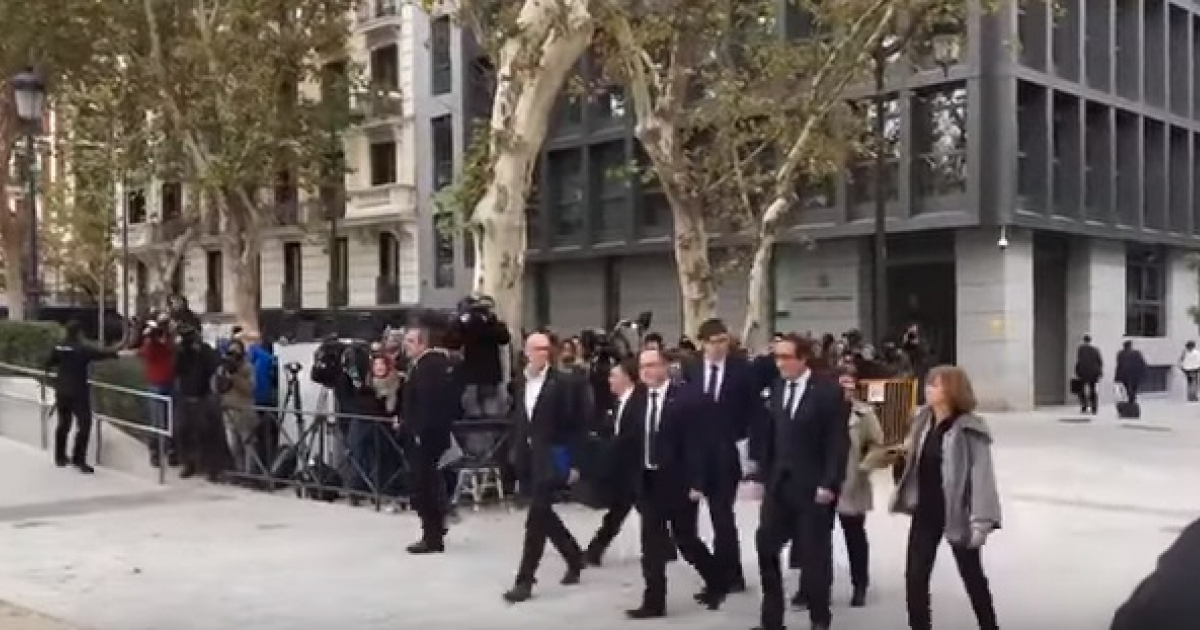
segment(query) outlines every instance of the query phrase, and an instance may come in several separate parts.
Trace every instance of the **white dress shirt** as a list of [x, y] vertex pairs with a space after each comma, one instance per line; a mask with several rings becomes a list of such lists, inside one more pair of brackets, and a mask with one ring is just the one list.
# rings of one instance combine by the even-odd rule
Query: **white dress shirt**
[[[705, 394], [709, 396], [714, 400], [719, 400], [720, 393], [724, 378], [724, 373], [726, 364], [725, 360], [717, 361], [712, 361], [706, 358], [704, 361], [703, 385]], [[716, 367], [716, 374], [715, 383], [710, 383], [714, 367]]]
[[526, 413], [531, 419], [537, 402], [546, 380], [549, 368], [548, 365], [538, 373], [533, 375], [526, 374], [526, 380], [524, 392], [524, 401]]
[[633, 388], [630, 388], [620, 395], [618, 396], [617, 405], [614, 414], [614, 435], [619, 434], [621, 421], [626, 406], [633, 392]]
[[[644, 455], [645, 459], [644, 466], [646, 470], [656, 470], [657, 466], [651, 461], [650, 442], [650, 437], [656, 433], [661, 423], [666, 393], [670, 383], [666, 383], [656, 388], [648, 388], [646, 410], [644, 418], [645, 451]], [[657, 418], [653, 413], [657, 405]]]
[[[783, 402], [785, 405], [790, 403], [790, 408], [786, 409], [788, 418], [794, 418], [798, 406], [805, 393], [811, 372], [807, 371], [800, 376], [794, 379], [784, 379]], [[793, 396], [791, 392], [791, 384], [796, 382], [795, 395]]]

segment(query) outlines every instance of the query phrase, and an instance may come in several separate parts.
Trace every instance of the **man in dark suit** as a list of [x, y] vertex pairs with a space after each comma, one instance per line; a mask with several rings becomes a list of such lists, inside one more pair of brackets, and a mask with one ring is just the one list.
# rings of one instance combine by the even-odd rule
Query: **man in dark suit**
[[812, 353], [811, 341], [795, 335], [786, 335], [774, 344], [774, 356], [781, 376], [771, 390], [769, 416], [751, 429], [750, 457], [759, 479], [764, 485], [759, 527], [756, 533], [757, 552], [763, 591], [760, 630], [781, 630], [784, 626], [784, 596], [780, 558], [782, 546], [794, 536], [801, 547], [801, 589], [807, 594], [810, 619], [814, 630], [827, 630], [831, 624], [830, 594], [832, 575], [832, 531], [837, 494], [844, 478], [849, 445], [847, 422], [849, 408], [836, 383], [813, 374], [807, 365]]
[[631, 409], [625, 413], [619, 433], [621, 466], [630, 475], [637, 509], [641, 517], [641, 562], [645, 587], [641, 605], [626, 612], [631, 619], [659, 618], [666, 615], [666, 565], [672, 558], [674, 545], [682, 557], [698, 571], [705, 585], [699, 600], [711, 610], [717, 610], [723, 601], [727, 587], [723, 573], [697, 533], [697, 512], [704, 478], [706, 454], [701, 446], [709, 432], [703, 423], [698, 395], [688, 388], [668, 381], [668, 362], [661, 350], [643, 350], [638, 358], [641, 382], [629, 402]]
[[585, 564], [584, 553], [553, 508], [554, 495], [561, 488], [578, 480], [578, 470], [571, 457], [581, 451], [585, 437], [586, 399], [578, 390], [582, 384], [553, 368], [551, 360], [553, 345], [549, 335], [535, 332], [526, 338], [524, 351], [528, 361], [522, 379], [516, 386], [512, 412], [514, 465], [529, 485], [529, 504], [520, 564], [513, 587], [503, 595], [511, 604], [531, 599], [536, 573], [548, 540], [562, 556], [569, 568], [560, 582], [565, 585], [578, 584]]
[[706, 498], [714, 534], [713, 551], [718, 563], [725, 575], [730, 592], [740, 592], [746, 589], [741, 562], [741, 553], [734, 509], [738, 488], [742, 475], [738, 442], [746, 438], [751, 417], [762, 409], [759, 386], [748, 362], [744, 357], [731, 355], [729, 330], [720, 319], [709, 319], [700, 326], [699, 336], [703, 349], [702, 356], [684, 367], [684, 379], [691, 387], [703, 393], [701, 409], [706, 425], [710, 430], [710, 439], [705, 441], [707, 461], [706, 472], [702, 491]]
[[604, 455], [605, 460], [601, 465], [605, 473], [599, 481], [605, 486], [607, 509], [597, 530], [586, 550], [586, 557], [589, 564], [599, 567], [607, 549], [620, 530], [634, 504], [633, 488], [629, 482], [629, 476], [620, 469], [621, 462], [615, 457], [615, 446], [619, 436], [620, 427], [631, 410], [630, 402], [637, 383], [637, 363], [635, 359], [627, 359], [613, 366], [608, 377], [609, 386], [614, 402], [604, 419], [597, 428], [598, 436], [607, 443]]
[[404, 341], [407, 353], [412, 359], [401, 397], [401, 421], [406, 440], [411, 477], [413, 506], [421, 521], [422, 539], [406, 548], [409, 553], [418, 554], [440, 553], [444, 551], [445, 522], [446, 518], [445, 483], [439, 471], [439, 461], [451, 444], [452, 425], [461, 415], [461, 385], [454, 369], [454, 362], [444, 349], [430, 347], [430, 329], [419, 325], [406, 331]]

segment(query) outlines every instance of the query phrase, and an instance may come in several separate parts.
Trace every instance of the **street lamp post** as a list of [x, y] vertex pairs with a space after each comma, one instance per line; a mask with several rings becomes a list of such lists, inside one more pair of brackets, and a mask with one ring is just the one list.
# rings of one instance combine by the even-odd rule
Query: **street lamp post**
[[26, 188], [28, 223], [25, 269], [25, 311], [27, 320], [36, 320], [39, 314], [40, 298], [40, 260], [38, 230], [37, 196], [38, 192], [37, 181], [38, 174], [36, 136], [40, 132], [45, 108], [45, 85], [40, 76], [30, 67], [10, 79], [18, 117], [24, 127], [25, 137], [25, 149], [22, 156], [23, 174], [26, 179]]

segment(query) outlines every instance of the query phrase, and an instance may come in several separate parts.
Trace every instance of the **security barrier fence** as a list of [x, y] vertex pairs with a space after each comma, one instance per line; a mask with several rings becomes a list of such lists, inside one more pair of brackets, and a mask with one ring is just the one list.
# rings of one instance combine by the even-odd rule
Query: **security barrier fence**
[[919, 403], [918, 379], [908, 378], [898, 379], [863, 379], [858, 382], [858, 394], [860, 399], [873, 405], [883, 428], [884, 444], [895, 445], [902, 443], [907, 436], [913, 415]]

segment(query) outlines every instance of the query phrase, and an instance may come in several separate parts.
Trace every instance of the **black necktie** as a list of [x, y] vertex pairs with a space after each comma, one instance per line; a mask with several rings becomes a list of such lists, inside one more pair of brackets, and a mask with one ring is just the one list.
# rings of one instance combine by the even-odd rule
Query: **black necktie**
[[657, 466], [657, 444], [659, 417], [659, 393], [656, 391], [650, 391], [650, 404], [649, 415], [646, 432], [647, 432], [646, 445], [646, 464], [648, 468], [653, 468]]
[[793, 410], [796, 403], [796, 399], [798, 392], [798, 381], [790, 381], [788, 385], [788, 394], [786, 398], [784, 411], [787, 418], [791, 419], [793, 415]]
[[720, 367], [716, 364], [712, 364], [710, 367], [708, 382], [706, 388], [708, 396], [715, 402], [718, 400], [718, 383]]

